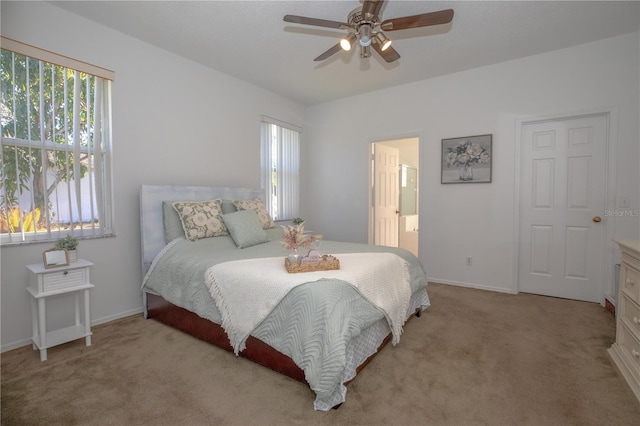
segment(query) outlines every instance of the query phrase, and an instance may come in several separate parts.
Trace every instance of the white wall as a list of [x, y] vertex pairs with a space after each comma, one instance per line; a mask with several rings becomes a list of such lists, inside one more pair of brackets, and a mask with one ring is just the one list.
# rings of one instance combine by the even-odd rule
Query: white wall
[[[410, 134], [420, 134], [420, 241], [419, 256], [431, 280], [510, 292], [515, 290], [513, 252], [517, 234], [514, 229], [516, 207], [515, 190], [516, 122], [519, 117], [572, 113], [598, 109], [614, 109], [617, 119], [614, 143], [617, 147], [614, 169], [616, 195], [630, 196], [632, 211], [639, 208], [640, 188], [639, 161], [639, 34], [628, 35], [391, 88], [311, 107], [306, 111], [310, 120], [304, 147], [305, 168], [303, 215], [314, 229], [322, 230], [325, 238], [367, 242], [369, 148], [370, 142]], [[493, 133], [493, 182], [489, 184], [440, 185], [441, 139]], [[640, 238], [640, 217], [606, 218], [614, 221], [614, 237]], [[473, 256], [473, 267], [465, 267], [465, 256]], [[614, 245], [610, 243], [608, 257], [613, 258]], [[608, 282], [603, 284], [603, 295], [609, 291]]]
[[[80, 255], [93, 261], [92, 280], [96, 287], [91, 295], [93, 323], [98, 323], [141, 311], [141, 275], [138, 187], [143, 184], [179, 184], [260, 187], [259, 156], [259, 121], [262, 114], [303, 126], [305, 109], [302, 105], [232, 77], [207, 68], [42, 2], [3, 2], [1, 3], [2, 35], [68, 56], [114, 70], [117, 76], [112, 88], [113, 110], [114, 180], [116, 237], [81, 241]], [[53, 244], [1, 247], [1, 341], [3, 350], [27, 344], [31, 333], [28, 295], [25, 289], [28, 276], [25, 264], [42, 262], [42, 252]], [[50, 324], [62, 323], [74, 306], [53, 300], [53, 308], [67, 311], [62, 315], [50, 310]]]
[[[116, 71], [113, 89], [114, 170], [116, 237], [81, 241], [80, 254], [95, 262], [92, 321], [96, 323], [141, 311], [140, 283], [141, 279], [138, 192], [141, 184], [167, 184], [259, 186], [259, 117], [263, 114], [303, 126], [303, 217], [327, 238], [367, 242], [369, 150], [372, 141], [420, 135], [420, 151], [420, 257], [431, 279], [511, 292], [513, 282], [514, 203], [516, 118], [523, 116], [568, 113], [598, 108], [616, 108], [617, 114], [616, 193], [630, 197], [631, 209], [639, 209], [639, 63], [640, 44], [635, 34], [419, 82], [307, 108], [302, 105], [164, 51], [41, 2], [0, 2], [3, 35]], [[31, 331], [24, 264], [40, 262], [42, 253], [50, 244], [1, 247], [1, 337], [2, 351], [28, 343]], [[472, 185], [440, 185], [440, 139], [484, 133], [494, 134], [493, 183]], [[615, 218], [615, 236], [639, 237], [640, 219], [632, 217]], [[474, 256], [473, 268], [464, 267], [464, 256]], [[52, 323], [63, 321], [56, 316]]]

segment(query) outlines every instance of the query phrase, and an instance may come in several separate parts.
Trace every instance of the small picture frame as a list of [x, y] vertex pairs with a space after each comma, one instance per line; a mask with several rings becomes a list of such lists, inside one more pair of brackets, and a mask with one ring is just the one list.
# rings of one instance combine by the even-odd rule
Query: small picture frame
[[441, 164], [441, 184], [458, 183], [490, 183], [492, 179], [492, 134], [482, 135], [445, 139], [442, 139]]
[[43, 261], [45, 269], [64, 266], [68, 266], [70, 262], [68, 253], [66, 249], [56, 248], [52, 248], [54, 249], [47, 250], [43, 252]]

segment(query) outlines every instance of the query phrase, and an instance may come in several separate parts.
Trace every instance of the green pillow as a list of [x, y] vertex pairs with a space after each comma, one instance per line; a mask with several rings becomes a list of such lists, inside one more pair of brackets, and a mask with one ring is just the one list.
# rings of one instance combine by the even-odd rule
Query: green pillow
[[221, 204], [222, 214], [227, 214], [232, 213], [237, 211], [237, 210], [232, 200], [223, 200], [225, 199], [221, 200]]
[[165, 242], [168, 243], [179, 237], [184, 237], [184, 232], [179, 214], [173, 207], [174, 201], [163, 201], [163, 218], [164, 232]]
[[232, 213], [226, 214], [222, 216], [225, 225], [231, 236], [238, 248], [246, 248], [269, 241], [267, 234], [263, 229], [257, 214], [254, 210], [243, 210]]

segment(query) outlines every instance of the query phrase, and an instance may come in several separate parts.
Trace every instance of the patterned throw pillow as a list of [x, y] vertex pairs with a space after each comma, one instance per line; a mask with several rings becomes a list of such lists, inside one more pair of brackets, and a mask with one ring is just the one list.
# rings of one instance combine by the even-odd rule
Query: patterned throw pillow
[[233, 202], [236, 207], [238, 211], [245, 210], [254, 210], [257, 214], [263, 229], [268, 229], [273, 228], [276, 226], [274, 222], [269, 214], [260, 198], [256, 198], [251, 200], [242, 200]]
[[177, 202], [173, 203], [173, 207], [179, 214], [185, 234], [186, 238], [192, 241], [200, 239], [224, 235], [228, 235], [228, 231], [222, 219], [221, 206], [221, 201], [218, 199], [209, 201], [191, 201]]

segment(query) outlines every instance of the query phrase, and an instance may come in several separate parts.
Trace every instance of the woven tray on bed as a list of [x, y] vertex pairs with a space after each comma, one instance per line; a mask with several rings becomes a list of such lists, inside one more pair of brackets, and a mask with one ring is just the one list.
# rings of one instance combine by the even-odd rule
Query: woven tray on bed
[[332, 270], [336, 270], [340, 269], [340, 263], [338, 259], [332, 256], [323, 255], [320, 261], [316, 262], [304, 263], [299, 264], [290, 262], [288, 258], [285, 258], [285, 267], [289, 273], [297, 273], [319, 271]]

